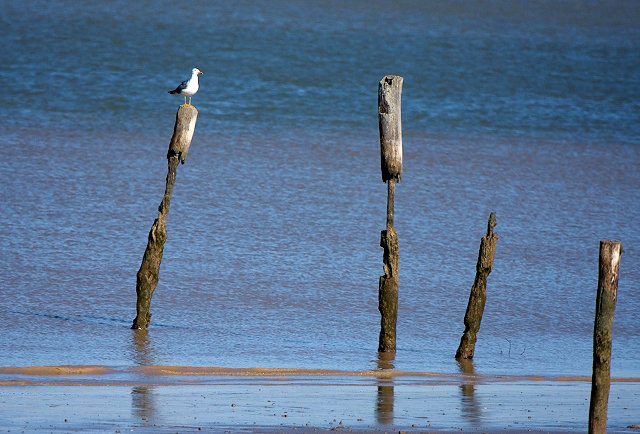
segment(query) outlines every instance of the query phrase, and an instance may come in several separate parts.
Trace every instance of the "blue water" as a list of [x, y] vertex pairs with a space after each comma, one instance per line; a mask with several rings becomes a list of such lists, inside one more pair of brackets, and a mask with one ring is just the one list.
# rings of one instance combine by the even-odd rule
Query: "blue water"
[[[616, 239], [623, 242], [611, 375], [640, 377], [640, 264], [638, 217], [640, 213], [640, 8], [632, 1], [402, 1], [392, 6], [382, 1], [321, 2], [276, 0], [271, 2], [195, 2], [179, 7], [172, 2], [0, 1], [0, 79], [5, 85], [0, 100], [3, 187], [0, 220], [0, 366], [87, 364], [122, 366], [138, 364], [290, 367], [359, 370], [376, 368], [379, 318], [376, 300], [383, 259], [378, 237], [385, 224], [386, 188], [380, 177], [376, 85], [385, 74], [403, 75], [404, 173], [396, 192], [396, 222], [400, 243], [400, 290], [396, 370], [458, 372], [455, 355], [479, 247], [490, 211], [497, 213], [499, 241], [473, 366], [479, 374], [590, 375], [599, 240]], [[143, 339], [128, 329], [135, 314], [135, 278], [164, 187], [167, 148], [180, 98], [168, 94], [195, 66], [202, 70], [201, 89], [192, 99], [200, 114], [187, 163], [178, 168], [159, 283], [152, 300], [152, 325]]]

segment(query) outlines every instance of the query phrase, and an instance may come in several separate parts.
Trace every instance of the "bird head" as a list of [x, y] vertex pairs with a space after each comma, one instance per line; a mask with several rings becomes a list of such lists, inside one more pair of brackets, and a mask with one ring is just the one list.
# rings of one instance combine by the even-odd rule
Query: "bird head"
[[197, 68], [193, 68], [192, 70], [192, 74], [196, 74], [197, 75], [202, 74], [204, 73]]

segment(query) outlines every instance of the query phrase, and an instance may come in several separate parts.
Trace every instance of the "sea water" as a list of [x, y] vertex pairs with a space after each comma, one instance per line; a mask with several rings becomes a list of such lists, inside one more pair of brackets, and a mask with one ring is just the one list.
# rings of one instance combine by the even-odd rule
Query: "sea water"
[[[627, 1], [348, 1], [191, 2], [179, 6], [169, 1], [7, 1], [0, 1], [0, 95], [2, 188], [0, 222], [0, 366], [59, 365], [183, 365], [364, 370], [377, 368], [378, 280], [383, 271], [379, 232], [385, 227], [386, 187], [381, 181], [377, 117], [377, 85], [385, 74], [403, 75], [403, 178], [396, 188], [395, 221], [401, 248], [396, 370], [454, 373], [459, 369], [454, 359], [482, 236], [490, 213], [496, 211], [499, 239], [474, 361], [476, 373], [491, 375], [590, 375], [600, 239], [616, 239], [623, 243], [614, 331], [612, 375], [640, 377], [640, 230], [640, 7]], [[195, 68], [201, 69], [200, 90], [192, 99], [200, 113], [188, 158], [178, 170], [167, 226], [168, 234], [148, 332], [142, 335], [129, 329], [135, 315], [136, 275], [164, 189], [167, 150], [180, 97], [167, 94]]]

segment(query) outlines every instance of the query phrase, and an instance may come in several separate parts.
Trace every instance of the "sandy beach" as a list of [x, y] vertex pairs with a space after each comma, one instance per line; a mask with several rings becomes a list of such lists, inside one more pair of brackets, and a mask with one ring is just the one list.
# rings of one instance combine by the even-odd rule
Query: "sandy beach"
[[[121, 367], [86, 366], [42, 366], [0, 369], [0, 428], [13, 432], [293, 432], [340, 430], [384, 432], [410, 431], [414, 432], [487, 431], [581, 432], [586, 430], [589, 404], [590, 379], [586, 377], [480, 376], [472, 374], [446, 375], [426, 372], [376, 371], [355, 372], [327, 370], [158, 366]], [[609, 405], [609, 432], [638, 432], [639, 378], [614, 378], [612, 384]]]

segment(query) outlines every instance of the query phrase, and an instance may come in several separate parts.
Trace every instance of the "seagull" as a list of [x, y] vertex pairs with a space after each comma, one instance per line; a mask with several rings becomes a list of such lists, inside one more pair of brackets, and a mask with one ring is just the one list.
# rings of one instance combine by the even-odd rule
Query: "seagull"
[[178, 94], [184, 96], [185, 101], [185, 105], [187, 105], [187, 97], [189, 97], [189, 105], [191, 105], [191, 99], [194, 94], [198, 91], [199, 87], [199, 80], [198, 75], [203, 73], [197, 68], [192, 68], [192, 74], [190, 79], [184, 81], [174, 90], [167, 92], [170, 94]]

